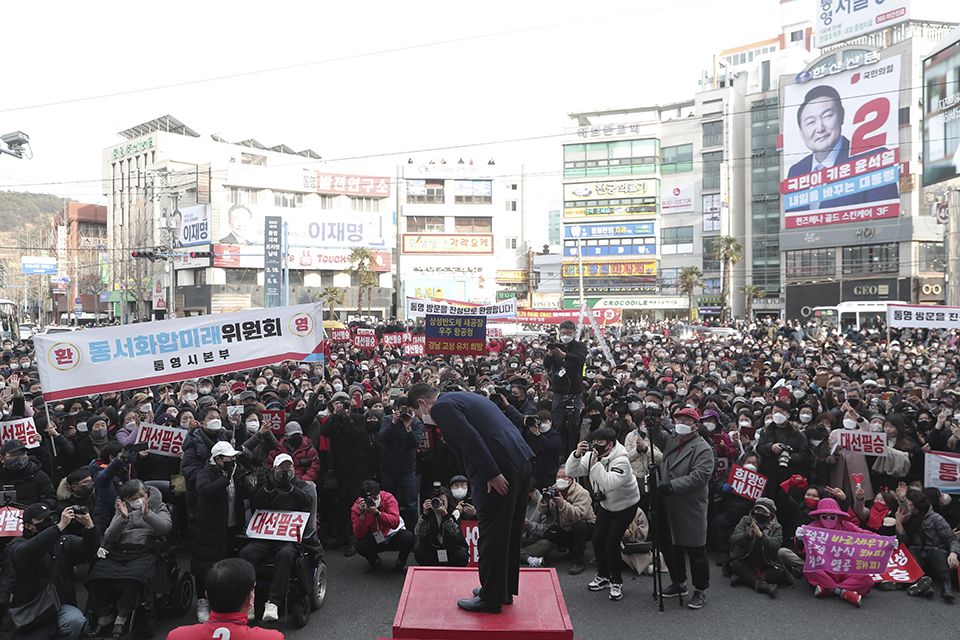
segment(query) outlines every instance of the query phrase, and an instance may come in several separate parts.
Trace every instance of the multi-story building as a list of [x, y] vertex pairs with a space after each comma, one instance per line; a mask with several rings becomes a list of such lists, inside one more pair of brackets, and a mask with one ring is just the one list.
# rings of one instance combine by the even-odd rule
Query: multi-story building
[[529, 300], [529, 279], [533, 269], [531, 253], [523, 241], [525, 220], [524, 201], [524, 182], [522, 171], [499, 164], [462, 159], [451, 161], [438, 159], [422, 163], [409, 162], [399, 167], [397, 173], [401, 176], [397, 250], [399, 282], [398, 291], [403, 297], [440, 298], [478, 303], [488, 303], [516, 296], [522, 305]]
[[[142, 314], [149, 303], [154, 317], [166, 317], [168, 313], [195, 315], [263, 306], [267, 287], [276, 287], [276, 265], [264, 263], [266, 232], [276, 221], [281, 241], [286, 240], [286, 265], [289, 270], [288, 303], [297, 304], [316, 300], [325, 287], [341, 287], [346, 298], [338, 306], [343, 312], [359, 307], [360, 276], [343, 272], [351, 266], [348, 256], [358, 246], [375, 252], [377, 282], [363, 286], [363, 315], [384, 316], [392, 315], [391, 267], [395, 233], [393, 222], [395, 182], [389, 175], [368, 175], [348, 168], [327, 166], [313, 150], [295, 151], [283, 144], [268, 148], [254, 139], [230, 143], [215, 135], [204, 137], [169, 115], [119, 132], [125, 142], [103, 150], [104, 193], [107, 198], [107, 244], [110, 248], [110, 281], [118, 299], [117, 314]], [[156, 254], [145, 258], [131, 258], [133, 251]]]
[[106, 228], [107, 216], [106, 206], [70, 202], [54, 217], [52, 231], [57, 252], [58, 266], [57, 282], [51, 285], [51, 322], [58, 324], [67, 319], [94, 319], [97, 314], [106, 314], [107, 302], [101, 302], [101, 292], [107, 290]]

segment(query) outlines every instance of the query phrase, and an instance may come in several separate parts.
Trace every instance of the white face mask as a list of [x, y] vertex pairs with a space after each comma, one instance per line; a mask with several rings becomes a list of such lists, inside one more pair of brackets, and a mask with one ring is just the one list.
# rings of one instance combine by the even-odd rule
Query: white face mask
[[813, 446], [816, 447], [820, 445], [823, 441], [822, 439], [818, 440], [812, 440], [810, 441]]
[[465, 498], [467, 494], [467, 488], [458, 488], [450, 490], [454, 498], [459, 501]]
[[628, 404], [628, 410], [632, 412], [638, 411], [640, 407], [639, 403], [633, 402], [629, 403]]
[[754, 382], [754, 378], [747, 376], [749, 377], [744, 377], [744, 381], [746, 384], [750, 384]]
[[542, 422], [539, 429], [540, 433], [545, 433], [550, 431], [552, 427], [552, 423], [548, 422]]
[[687, 389], [685, 388], [681, 388], [677, 390], [677, 394], [679, 397], [683, 397], [687, 395]]
[[421, 421], [426, 425], [434, 426], [437, 424], [432, 417], [428, 412], [424, 411], [421, 416]]
[[740, 420], [739, 425], [741, 428], [746, 427], [748, 428], [752, 426], [752, 422], [748, 421], [741, 421]]
[[152, 405], [151, 403], [147, 403], [143, 405], [142, 405], [139, 410], [141, 414], [148, 414], [152, 412]]
[[714, 388], [707, 387], [704, 391], [705, 395], [711, 395], [715, 393], [716, 393], [716, 389]]
[[643, 389], [647, 389], [648, 385], [647, 381], [643, 380], [639, 380], [637, 383], [638, 388]]
[[805, 392], [801, 389], [795, 389], [793, 392], [793, 396], [798, 399], [800, 399], [804, 397], [805, 396]]
[[568, 344], [573, 341], [574, 337], [575, 336], [569, 335], [561, 335], [560, 337], [560, 341], [564, 344]]
[[703, 423], [708, 432], [712, 432], [715, 431], [717, 425], [713, 422], [706, 422], [704, 423]]
[[258, 421], [247, 421], [246, 425], [248, 432], [252, 433], [258, 430], [260, 425]]
[[745, 388], [741, 386], [739, 386], [734, 388], [734, 393], [738, 396], [743, 396], [745, 393]]
[[856, 420], [850, 419], [843, 419], [843, 426], [845, 429], [852, 430], [857, 428], [858, 424]]
[[190, 420], [188, 419], [183, 419], [185, 420], [181, 420], [180, 424], [182, 428], [187, 429], [185, 428], [189, 428], [190, 424]]
[[775, 413], [771, 416], [774, 422], [779, 425], [784, 424], [788, 419], [786, 415], [779, 413]]
[[200, 393], [205, 395], [211, 393], [212, 389], [212, 387], [206, 386], [203, 386], [198, 388]]
[[380, 507], [381, 503], [381, 497], [378, 495], [377, 499], [375, 501], [375, 505], [378, 509]]
[[332, 385], [335, 392], [337, 392], [342, 391], [343, 387], [342, 383], [337, 382], [339, 383], [335, 383]]
[[563, 490], [567, 489], [570, 485], [570, 481], [565, 478], [560, 478], [556, 480], [556, 485], [558, 489]]
[[801, 422], [805, 424], [811, 422], [812, 420], [812, 414], [800, 414], [799, 418]]
[[689, 435], [693, 431], [693, 427], [685, 424], [677, 423], [675, 426], [676, 433], [681, 436]]
[[764, 424], [765, 426], [771, 424], [773, 421], [772, 417], [768, 416], [764, 418]]
[[125, 428], [129, 430], [134, 430], [136, 427], [136, 423], [135, 421], [131, 421], [124, 424]]
[[221, 420], [217, 419], [212, 419], [205, 424], [205, 428], [209, 430], [219, 430], [222, 424]]
[[745, 463], [744, 468], [753, 471], [757, 471], [757, 466], [753, 464], [746, 464]]
[[137, 510], [138, 510], [142, 509], [143, 503], [143, 499], [141, 498], [129, 503], [129, 505], [132, 509]]

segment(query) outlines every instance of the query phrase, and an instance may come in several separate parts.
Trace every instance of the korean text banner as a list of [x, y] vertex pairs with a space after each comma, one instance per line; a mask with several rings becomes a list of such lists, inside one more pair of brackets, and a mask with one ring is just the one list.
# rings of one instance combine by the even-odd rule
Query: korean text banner
[[175, 248], [211, 243], [211, 221], [208, 205], [198, 205], [177, 210], [174, 214], [174, 221], [175, 225], [174, 232], [177, 239]]
[[892, 328], [919, 328], [942, 329], [960, 329], [960, 307], [933, 306], [921, 305], [899, 305], [889, 304], [887, 308], [887, 327]]
[[887, 569], [890, 557], [898, 545], [897, 538], [893, 537], [826, 529], [817, 527], [802, 526], [804, 544], [806, 559], [803, 572], [823, 571], [848, 574], [867, 575], [879, 573]]
[[820, 48], [839, 42], [852, 39], [871, 32], [890, 27], [908, 19], [910, 0], [818, 0], [818, 5], [815, 38], [815, 47]]
[[388, 214], [327, 210], [316, 207], [299, 208], [258, 205], [234, 205], [221, 207], [219, 219], [219, 232], [215, 237], [220, 245], [263, 245], [265, 240], [265, 225], [267, 216], [279, 216], [287, 226], [289, 245], [299, 247], [334, 247], [350, 249], [354, 247], [381, 248], [388, 246], [384, 236], [386, 231], [383, 216]]
[[[850, 60], [848, 66], [828, 67], [829, 72], [810, 80], [785, 87], [785, 103], [783, 127], [783, 178], [779, 187], [783, 196], [786, 228], [801, 228], [851, 222], [865, 222], [899, 215], [899, 123], [900, 55], [880, 60], [872, 52], [870, 61], [859, 60], [856, 67]], [[798, 75], [798, 81], [811, 78], [809, 71]]]
[[925, 452], [925, 471], [924, 486], [939, 488], [943, 493], [960, 494], [960, 454], [955, 454], [943, 452]]
[[960, 41], [956, 41], [924, 61], [923, 76], [924, 95], [923, 134], [923, 180], [925, 186], [960, 176], [960, 84], [956, 81], [960, 74]]
[[427, 314], [425, 321], [426, 353], [432, 354], [474, 356], [483, 355], [486, 347], [486, 326], [487, 318], [483, 316], [475, 317], [432, 315]]
[[55, 400], [208, 376], [271, 364], [287, 359], [303, 360], [315, 350], [324, 338], [322, 326], [322, 303], [245, 311], [47, 335], [36, 335], [35, 344], [39, 373], [46, 401]]
[[40, 443], [40, 439], [38, 435], [34, 421], [32, 417], [27, 417], [0, 423], [0, 442], [5, 442], [11, 439], [19, 439], [28, 449], [38, 447]]
[[[524, 324], [543, 324], [558, 325], [567, 319], [577, 323], [579, 317], [579, 310], [552, 310], [530, 309], [519, 309], [517, 315], [517, 321]], [[593, 308], [592, 312], [597, 323], [602, 326], [620, 324], [622, 314], [621, 309], [609, 308]]]
[[516, 298], [507, 299], [492, 305], [480, 305], [474, 306], [466, 304], [460, 304], [450, 301], [435, 301], [425, 299], [406, 297], [406, 314], [407, 318], [424, 317], [428, 314], [435, 315], [478, 316], [484, 316], [488, 318], [512, 318], [517, 316], [517, 305]]

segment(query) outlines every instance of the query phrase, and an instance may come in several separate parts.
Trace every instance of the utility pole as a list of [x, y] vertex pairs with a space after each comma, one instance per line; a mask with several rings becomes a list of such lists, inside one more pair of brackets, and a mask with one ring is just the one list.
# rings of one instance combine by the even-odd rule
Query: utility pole
[[945, 231], [946, 272], [944, 277], [946, 306], [960, 306], [960, 189], [949, 189], [946, 194], [949, 214], [949, 218]]

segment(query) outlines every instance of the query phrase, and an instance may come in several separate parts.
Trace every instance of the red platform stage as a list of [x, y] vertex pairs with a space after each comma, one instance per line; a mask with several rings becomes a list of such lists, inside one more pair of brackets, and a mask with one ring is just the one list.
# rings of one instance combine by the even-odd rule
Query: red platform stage
[[479, 585], [478, 570], [471, 568], [411, 567], [408, 571], [393, 625], [393, 639], [440, 640], [573, 640], [573, 629], [554, 568], [522, 569], [520, 575], [519, 595], [514, 597], [514, 605], [505, 605], [501, 614], [481, 614], [467, 612], [456, 606], [456, 599], [472, 597], [472, 590]]

